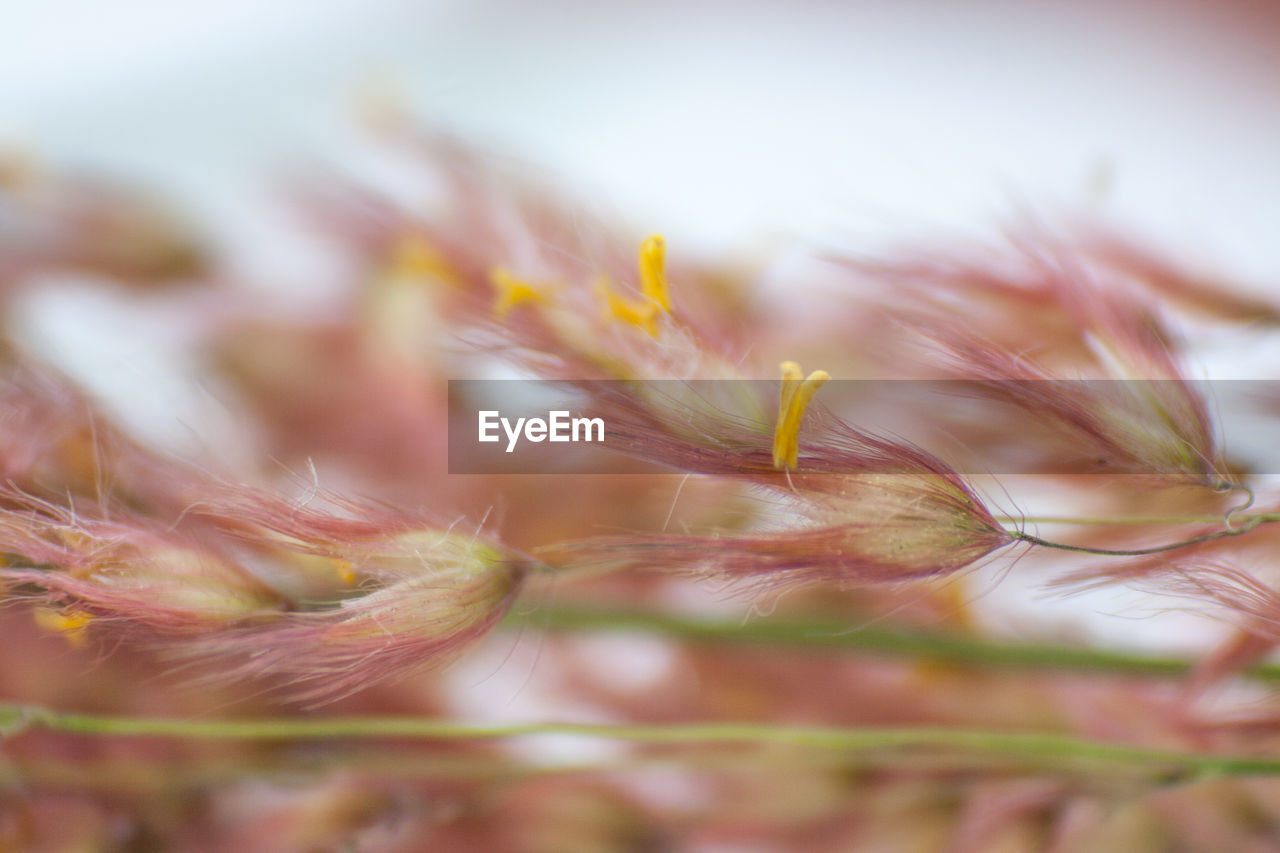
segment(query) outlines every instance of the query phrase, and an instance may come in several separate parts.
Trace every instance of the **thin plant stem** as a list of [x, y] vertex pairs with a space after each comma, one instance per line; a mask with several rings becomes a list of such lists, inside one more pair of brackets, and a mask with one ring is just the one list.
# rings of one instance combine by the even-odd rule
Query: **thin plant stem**
[[[514, 780], [555, 776], [567, 776], [692, 764], [661, 755], [627, 754], [599, 760], [548, 763], [514, 761], [511, 757], [495, 752], [468, 751], [438, 755], [426, 749], [407, 750], [399, 744], [318, 751], [316, 755], [277, 754], [248, 756], [234, 753], [220, 756], [184, 755], [176, 758], [132, 757], [81, 759], [66, 757], [26, 757], [0, 765], [0, 785], [50, 785], [71, 789], [118, 793], [124, 790], [149, 791], [204, 787], [243, 779], [250, 775], [256, 778], [296, 779], [303, 777], [325, 778], [337, 771], [375, 774], [380, 778], [450, 780]], [[700, 769], [733, 769], [750, 761], [748, 756], [699, 756], [695, 765]]]
[[1216, 514], [1147, 516], [995, 516], [998, 522], [1008, 524], [1033, 524], [1083, 526], [1135, 526], [1208, 524], [1221, 523], [1224, 519], [1224, 513]]
[[477, 722], [410, 717], [277, 718], [218, 720], [112, 716], [61, 712], [45, 708], [0, 704], [0, 717], [10, 735], [36, 728], [87, 736], [127, 736], [255, 741], [346, 739], [412, 739], [464, 741], [550, 736], [601, 738], [653, 746], [682, 747], [710, 747], [720, 745], [800, 748], [839, 753], [853, 762], [867, 756], [908, 754], [924, 766], [1003, 768], [1033, 768], [1043, 770], [1152, 773], [1165, 781], [1186, 780], [1200, 775], [1263, 776], [1280, 775], [1280, 757], [1232, 755], [1164, 749], [1091, 740], [1065, 734], [994, 731], [951, 728], [855, 728], [718, 722], [681, 724], [598, 724], [563, 722]]
[[[832, 652], [853, 651], [893, 657], [907, 657], [973, 666], [1041, 670], [1068, 670], [1154, 678], [1179, 678], [1191, 672], [1196, 663], [1185, 659], [1134, 654], [1110, 650], [1045, 643], [1007, 643], [952, 633], [905, 629], [872, 624], [850, 627], [850, 618], [778, 618], [743, 620], [708, 619], [654, 611], [563, 605], [544, 605], [533, 611], [509, 615], [506, 625], [548, 631], [641, 631], [697, 642], [809, 649]], [[1241, 675], [1265, 682], [1280, 682], [1280, 664], [1261, 664], [1242, 670]]]
[[1274, 522], [1279, 519], [1272, 515], [1256, 515], [1242, 520], [1237, 526], [1228, 527], [1186, 539], [1160, 545], [1134, 549], [1110, 549], [1054, 542], [1020, 530], [1009, 532], [1014, 539], [1035, 545], [1060, 550], [1104, 556], [1141, 556], [1174, 551], [1211, 541], [1243, 535], [1250, 532], [1261, 524]]

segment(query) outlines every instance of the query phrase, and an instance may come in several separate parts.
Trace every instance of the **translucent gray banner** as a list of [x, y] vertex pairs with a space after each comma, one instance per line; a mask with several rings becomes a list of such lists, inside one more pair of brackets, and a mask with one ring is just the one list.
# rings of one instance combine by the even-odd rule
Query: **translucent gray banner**
[[[901, 380], [834, 380], [822, 387], [800, 424], [798, 470], [844, 473], [865, 472], [871, 462], [847, 451], [853, 435], [867, 435], [923, 449], [963, 474], [1170, 474], [1171, 470], [1280, 474], [1280, 380], [1185, 381], [1062, 380], [1058, 381]], [[729, 474], [769, 469], [781, 387], [777, 380], [670, 380], [554, 382], [530, 380], [450, 380], [449, 385], [449, 471], [454, 474], [627, 474], [694, 470]], [[886, 452], [873, 459], [873, 470], [899, 474], [918, 469], [919, 460]]]

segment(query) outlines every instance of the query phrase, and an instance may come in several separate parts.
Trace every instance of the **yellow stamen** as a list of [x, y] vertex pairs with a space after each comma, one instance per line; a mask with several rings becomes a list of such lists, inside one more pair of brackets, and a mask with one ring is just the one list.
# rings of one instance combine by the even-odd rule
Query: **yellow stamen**
[[798, 363], [787, 361], [780, 365], [782, 380], [778, 418], [775, 430], [773, 448], [773, 465], [780, 470], [795, 470], [798, 465], [798, 435], [801, 422], [817, 390], [830, 379], [829, 374], [822, 370], [814, 371], [802, 379], [803, 373]]
[[[78, 548], [87, 546], [90, 541], [91, 537], [76, 528], [68, 527], [58, 529], [56, 533], [57, 537], [63, 544], [72, 548]], [[76, 452], [83, 452], [79, 447]]]
[[545, 294], [535, 286], [512, 275], [504, 268], [496, 268], [490, 272], [490, 281], [497, 290], [493, 311], [498, 318], [504, 318], [516, 307], [523, 304], [542, 304], [546, 302]]
[[781, 380], [780, 404], [777, 421], [779, 425], [784, 422], [789, 412], [792, 400], [796, 391], [800, 386], [803, 380], [803, 374], [802, 369], [798, 363], [790, 361], [785, 361], [780, 364]]
[[342, 582], [348, 585], [353, 585], [356, 580], [356, 576], [353, 565], [350, 561], [338, 559], [333, 559], [333, 566]]
[[658, 318], [661, 313], [671, 314], [670, 292], [665, 274], [665, 240], [659, 235], [653, 235], [642, 243], [639, 255], [639, 271], [643, 300], [631, 300], [614, 292], [606, 279], [601, 279], [599, 287], [605, 298], [610, 315], [614, 318], [640, 328], [654, 338], [659, 336]]
[[607, 279], [601, 278], [597, 285], [605, 298], [609, 312], [612, 317], [642, 329], [652, 337], [657, 338], [659, 334], [658, 319], [659, 307], [650, 301], [633, 301], [614, 292]]
[[85, 628], [94, 618], [90, 613], [73, 608], [67, 609], [42, 608], [32, 610], [34, 620], [39, 627], [45, 630], [62, 634], [70, 645], [77, 648], [83, 647], [87, 640]]
[[388, 272], [393, 276], [412, 278], [436, 278], [448, 280], [452, 278], [452, 271], [444, 257], [429, 241], [419, 235], [409, 234], [400, 239], [393, 248]]
[[662, 310], [667, 313], [671, 312], [670, 296], [665, 271], [665, 242], [662, 236], [654, 235], [645, 240], [640, 248], [639, 268], [642, 293]]

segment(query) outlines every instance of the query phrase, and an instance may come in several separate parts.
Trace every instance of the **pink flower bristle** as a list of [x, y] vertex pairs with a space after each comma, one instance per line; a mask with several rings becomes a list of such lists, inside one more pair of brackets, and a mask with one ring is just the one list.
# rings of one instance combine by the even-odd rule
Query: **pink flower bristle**
[[753, 577], [764, 583], [775, 577], [779, 584], [823, 581], [839, 584], [897, 582], [953, 572], [1014, 541], [995, 521], [976, 494], [944, 462], [916, 447], [865, 434], [826, 412], [817, 412], [804, 436], [806, 448], [801, 471], [786, 473], [774, 469], [769, 450], [769, 434], [742, 418], [712, 410], [671, 409], [666, 412], [667, 424], [645, 416], [643, 403], [615, 395], [603, 404], [623, 450], [680, 470], [737, 478], [774, 494], [783, 504], [778, 510], [800, 529], [720, 537], [652, 534], [647, 538], [609, 537], [548, 550], [552, 560], [582, 561], [720, 576]]
[[[119, 515], [110, 521], [13, 493], [8, 502], [23, 504], [0, 515], [0, 550], [12, 555], [0, 572], [7, 583], [40, 591], [38, 597], [87, 627], [91, 636], [115, 632], [183, 660], [224, 659], [218, 678], [229, 683], [248, 677], [305, 685], [310, 699], [334, 699], [365, 684], [445, 663], [493, 627], [515, 598], [529, 564], [527, 559], [494, 551], [472, 534], [434, 528], [390, 508], [329, 497], [344, 515], [292, 503], [263, 492], [209, 481], [208, 499], [190, 507], [181, 522], [188, 534]], [[277, 589], [235, 561], [235, 541], [256, 546], [256, 570], [285, 585]], [[325, 600], [288, 600], [281, 589], [330, 589]], [[286, 582], [296, 574], [319, 575], [328, 583]], [[298, 560], [302, 556], [324, 559], [320, 564]]]
[[[1039, 470], [1139, 474], [1218, 487], [1231, 481], [1213, 426], [1204, 388], [1187, 380], [1183, 343], [1171, 327], [1172, 316], [1150, 291], [1121, 269], [1038, 226], [1009, 228], [1006, 245], [985, 250], [905, 252], [896, 260], [836, 259], [856, 281], [869, 287], [868, 299], [903, 332], [895, 341], [877, 341], [885, 355], [881, 367], [901, 375], [960, 381], [969, 391], [1006, 404], [993, 410], [991, 419], [1021, 446], [1035, 447], [1036, 430], [1048, 429], [1040, 448]], [[982, 423], [944, 422], [937, 431], [979, 445], [990, 440]], [[945, 410], [925, 415], [945, 419]]]
[[[1221, 768], [1228, 785], [1275, 727], [1266, 664], [1280, 607], [1268, 563], [1276, 547], [1275, 497], [1214, 492], [1232, 478], [1258, 486], [1246, 465], [1223, 465], [1209, 400], [1191, 381], [1180, 321], [1268, 320], [1266, 310], [1240, 302], [1214, 313], [1202, 287], [1155, 262], [1037, 224], [1011, 230], [999, 252], [910, 250], [901, 257], [823, 268], [850, 288], [815, 295], [807, 272], [783, 271], [771, 303], [744, 272], [722, 281], [684, 236], [671, 236], [670, 292], [652, 285], [653, 240], [603, 226], [541, 183], [509, 179], [465, 147], [403, 126], [392, 134], [429, 196], [408, 204], [338, 178], [300, 202], [343, 266], [336, 295], [286, 305], [225, 293], [234, 309], [205, 324], [193, 378], [224, 398], [244, 459], [174, 461], [132, 437], [70, 379], [35, 369], [0, 386], [0, 463], [13, 484], [0, 495], [0, 581], [7, 593], [0, 634], [14, 642], [2, 670], [20, 700], [137, 723], [139, 738], [54, 730], [66, 717], [16, 715], [8, 746], [24, 799], [69, 792], [155, 821], [136, 837], [178, 849], [213, 849], [192, 821], [216, 823], [231, 849], [318, 849], [376, 812], [396, 831], [351, 844], [482, 849], [630, 849], [641, 846], [934, 849], [1130, 849], [1098, 840], [1110, 821], [1130, 846], [1212, 820], [1220, 850], [1249, 848], [1235, 799], [1199, 789], [1202, 768]], [[447, 475], [448, 376], [512, 374], [552, 381], [607, 421], [611, 448], [673, 475]], [[1236, 633], [1191, 662], [1083, 646], [1086, 627], [1051, 600], [987, 594], [1004, 583], [1071, 589], [1131, 584], [1155, 601], [1223, 616]], [[962, 378], [983, 394], [954, 419], [924, 395], [885, 426], [824, 382], [875, 378], [877, 361], [894, 378]], [[631, 738], [697, 722], [683, 736], [727, 739], [588, 752], [585, 768], [555, 740], [475, 739], [511, 721], [537, 732], [543, 719], [594, 723]], [[185, 725], [223, 726], [222, 711], [267, 716], [269, 738], [217, 740], [218, 773], [187, 773], [194, 751], [169, 765], [148, 766], [153, 741], [189, 746]], [[66, 673], [90, 657], [174, 666], [192, 697], [175, 707], [172, 688], [118, 673], [73, 693]], [[395, 713], [395, 732], [424, 718], [457, 747], [400, 737], [306, 739], [288, 732], [336, 714], [363, 735]], [[121, 766], [59, 764], [92, 754], [94, 740], [120, 743]], [[1034, 474], [982, 469], [985, 458], [1024, 463]], [[833, 745], [849, 733], [887, 744], [866, 750]], [[171, 717], [165, 738], [144, 736], [159, 714]], [[1083, 384], [1121, 377], [1151, 386]], [[0, 361], [23, 359], [0, 339]]]
[[1157, 300], [1123, 276], [1081, 253], [1076, 247], [1042, 229], [1010, 228], [1004, 246], [940, 251], [893, 260], [834, 259], [873, 286], [869, 298], [891, 314], [917, 320], [926, 332], [929, 321], [953, 326], [963, 321], [971, 338], [999, 342], [1014, 353], [1028, 353], [1056, 372], [1072, 367], [1097, 370], [1097, 343], [1113, 346], [1138, 376], [1149, 379], [1181, 377], [1175, 353], [1178, 343]]
[[1012, 541], [995, 529], [966, 537], [958, 536], [929, 547], [929, 534], [916, 519], [893, 531], [898, 541], [884, 542], [890, 523], [878, 520], [866, 523], [850, 522], [838, 526], [755, 535], [693, 536], [666, 534], [659, 537], [610, 536], [549, 549], [547, 558], [563, 565], [668, 572], [696, 577], [751, 581], [753, 589], [824, 584], [838, 587], [899, 583], [947, 575], [959, 571]]
[[121, 514], [111, 519], [93, 515], [94, 508], [67, 509], [12, 493], [6, 500], [21, 507], [0, 509], [0, 550], [11, 555], [0, 573], [10, 581], [39, 587], [50, 600], [83, 610], [104, 620], [164, 633], [199, 634], [282, 606], [277, 595], [215, 542]]
[[1193, 555], [1157, 560], [1140, 560], [1070, 573], [1055, 581], [1055, 585], [1069, 590], [1117, 584], [1138, 584], [1157, 594], [1199, 602], [1212, 602], [1224, 608], [1230, 617], [1247, 626], [1252, 633], [1280, 640], [1280, 594], [1255, 574], [1238, 567], [1197, 557]]
[[70, 271], [103, 277], [140, 291], [156, 290], [208, 272], [210, 255], [189, 223], [159, 197], [130, 186], [92, 176], [50, 173], [29, 163], [15, 164], [5, 151], [0, 160], [0, 215], [5, 225], [0, 237], [0, 292], [51, 270]]
[[1234, 323], [1260, 323], [1269, 325], [1280, 323], [1280, 307], [1267, 298], [1250, 296], [1225, 281], [1216, 280], [1208, 275], [1187, 271], [1172, 259], [1132, 238], [1099, 228], [1085, 226], [1083, 239], [1084, 250], [1132, 281], [1189, 314]]
[[[1051, 371], [1026, 354], [1016, 353], [960, 329], [956, 323], [933, 318], [914, 319], [910, 327], [936, 347], [948, 379], [958, 380], [960, 391], [1015, 406], [1025, 420], [1046, 425], [1064, 438], [1055, 452], [1045, 447], [1046, 457], [1071, 451], [1080, 462], [1092, 457], [1104, 459], [1110, 471], [1196, 480], [1210, 486], [1223, 482], [1221, 453], [1200, 388], [1173, 371], [1151, 375], [1106, 376], [1064, 375]], [[1004, 423], [1011, 415], [996, 409], [996, 423]], [[1018, 421], [1013, 420], [1010, 428], [1021, 433]], [[1090, 469], [1076, 467], [1083, 474]]]
[[244, 680], [267, 684], [271, 689], [292, 699], [321, 705], [386, 680], [393, 680], [449, 664], [458, 654], [488, 632], [506, 612], [517, 595], [526, 569], [514, 563], [496, 567], [489, 576], [461, 585], [429, 576], [395, 581], [321, 611], [283, 613], [274, 620], [239, 628], [186, 647], [170, 650], [175, 657], [190, 659], [211, 658], [226, 663], [210, 680], [233, 683]]

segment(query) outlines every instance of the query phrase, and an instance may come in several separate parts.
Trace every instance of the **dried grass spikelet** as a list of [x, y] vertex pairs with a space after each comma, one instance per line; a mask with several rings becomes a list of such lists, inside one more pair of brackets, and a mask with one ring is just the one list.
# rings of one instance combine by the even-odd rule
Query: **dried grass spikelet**
[[380, 581], [363, 586], [358, 595], [321, 610], [282, 613], [268, 622], [206, 638], [183, 655], [231, 659], [230, 667], [218, 673], [217, 679], [268, 679], [283, 683], [287, 694], [301, 699], [322, 701], [339, 698], [372, 684], [419, 670], [443, 665], [484, 634], [501, 618], [519, 590], [524, 570], [502, 559], [496, 551], [472, 544], [470, 536], [451, 539], [434, 539], [428, 549], [403, 541], [385, 546], [383, 566], [399, 565], [396, 570], [379, 570]]
[[1181, 378], [1144, 378], [1132, 376], [1110, 380], [1088, 380], [1058, 376], [1027, 359], [973, 338], [955, 329], [934, 323], [929, 331], [953, 356], [957, 377], [970, 381], [964, 388], [994, 401], [1008, 403], [1020, 410], [1026, 419], [1048, 426], [1063, 442], [1051, 452], [1063, 458], [1066, 472], [1146, 475], [1173, 484], [1193, 483], [1221, 489], [1229, 484], [1208, 406], [1196, 385]]
[[914, 446], [863, 433], [820, 408], [810, 412], [801, 434], [799, 416], [778, 421], [797, 431], [781, 443], [796, 447], [794, 471], [785, 452], [778, 471], [778, 429], [701, 406], [667, 412], [662, 421], [650, 416], [644, 404], [615, 394], [609, 416], [612, 446], [683, 471], [727, 476], [749, 483], [764, 497], [769, 530], [747, 535], [654, 535], [610, 536], [548, 548], [543, 556], [553, 564], [621, 567], [686, 572], [696, 575], [751, 579], [760, 584], [821, 583], [855, 584], [903, 581], [952, 573], [1013, 542], [965, 481], [940, 459]]
[[685, 307], [703, 301], [697, 294], [674, 295], [668, 281], [689, 273], [669, 274], [666, 241], [657, 234], [640, 241], [638, 252], [594, 216], [585, 214], [553, 188], [504, 172], [496, 163], [441, 135], [412, 130], [406, 124], [388, 138], [396, 147], [405, 147], [439, 195], [436, 216], [408, 210], [379, 193], [348, 185], [304, 199], [309, 210], [336, 239], [358, 250], [372, 269], [382, 269], [409, 244], [429, 252], [443, 273], [430, 276], [434, 304], [443, 319], [478, 351], [496, 354], [534, 375], [550, 379], [607, 379], [690, 375], [685, 371], [715, 348], [705, 345], [735, 324], [721, 322], [708, 334]]
[[1223, 557], [1214, 558], [1193, 552], [1175, 558], [1159, 555], [1092, 566], [1070, 573], [1053, 582], [1054, 587], [1070, 592], [1121, 584], [1131, 585], [1155, 594], [1221, 607], [1230, 619], [1254, 634], [1275, 641], [1280, 640], [1280, 593], [1256, 574], [1226, 561]]
[[[680, 572], [693, 575], [752, 580], [763, 586], [821, 583], [851, 586], [904, 581], [950, 574], [972, 564], [1013, 541], [1007, 533], [986, 517], [981, 505], [968, 503], [968, 496], [944, 481], [906, 475], [867, 475], [847, 478], [841, 496], [805, 499], [796, 509], [797, 520], [784, 522], [799, 527], [746, 535], [691, 535], [609, 536], [548, 550], [545, 558], [552, 562]], [[783, 504], [783, 512], [794, 508]]]
[[1084, 253], [1031, 229], [1009, 234], [1014, 251], [976, 259], [946, 255], [896, 262], [848, 262], [856, 272], [882, 285], [880, 299], [926, 355], [917, 368], [951, 379], [971, 380], [974, 392], [1015, 406], [1028, 420], [1052, 426], [1065, 440], [1051, 453], [1070, 455], [1068, 470], [1149, 475], [1172, 482], [1189, 482], [1219, 488], [1229, 485], [1208, 406], [1200, 388], [1186, 378], [1176, 337], [1150, 293], [1129, 285]]
[[[229, 552], [206, 540], [159, 528], [140, 519], [118, 520], [91, 518], [10, 492], [0, 513], [0, 573], [9, 588], [45, 603], [43, 625], [80, 634], [88, 624], [107, 626], [142, 636], [196, 636], [221, 629], [238, 622], [277, 611], [283, 604], [275, 592], [235, 561]], [[12, 509], [22, 499], [26, 508]], [[55, 619], [48, 608], [61, 615]]]
[[181, 652], [184, 657], [226, 659], [231, 663], [214, 677], [221, 679], [274, 680], [292, 697], [327, 702], [377, 682], [446, 663], [489, 630], [501, 618], [520, 591], [531, 562], [485, 541], [475, 534], [455, 532], [447, 526], [431, 526], [389, 510], [342, 504], [359, 515], [341, 515], [294, 505], [268, 495], [247, 492], [237, 499], [217, 499], [192, 510], [258, 548], [259, 553], [291, 570], [330, 572], [347, 587], [339, 598], [294, 602], [298, 609], [206, 638]]
[[660, 235], [653, 235], [641, 242], [635, 273], [625, 277], [637, 281], [634, 287], [615, 286], [610, 275], [587, 269], [520, 277], [504, 267], [493, 269], [488, 280], [496, 290], [491, 311], [463, 316], [462, 321], [482, 334], [476, 344], [501, 355], [522, 370], [550, 380], [639, 380], [655, 378], [742, 377], [733, 361], [724, 354], [723, 342], [701, 330], [693, 317], [673, 299], [666, 268], [666, 242]]
[[[8, 494], [0, 518], [0, 577], [10, 594], [36, 604], [36, 623], [77, 645], [100, 630], [154, 646], [175, 660], [218, 662], [212, 679], [231, 682], [252, 679], [284, 687], [292, 696], [318, 701], [332, 699], [394, 676], [444, 663], [495, 625], [517, 595], [530, 563], [472, 535], [421, 523], [390, 510], [370, 510], [362, 517], [306, 509], [269, 494], [211, 482], [209, 502], [191, 508], [177, 529], [160, 529], [145, 521], [89, 518], [16, 493]], [[327, 583], [313, 583], [315, 574], [325, 576]], [[289, 574], [307, 576], [291, 584]]]

